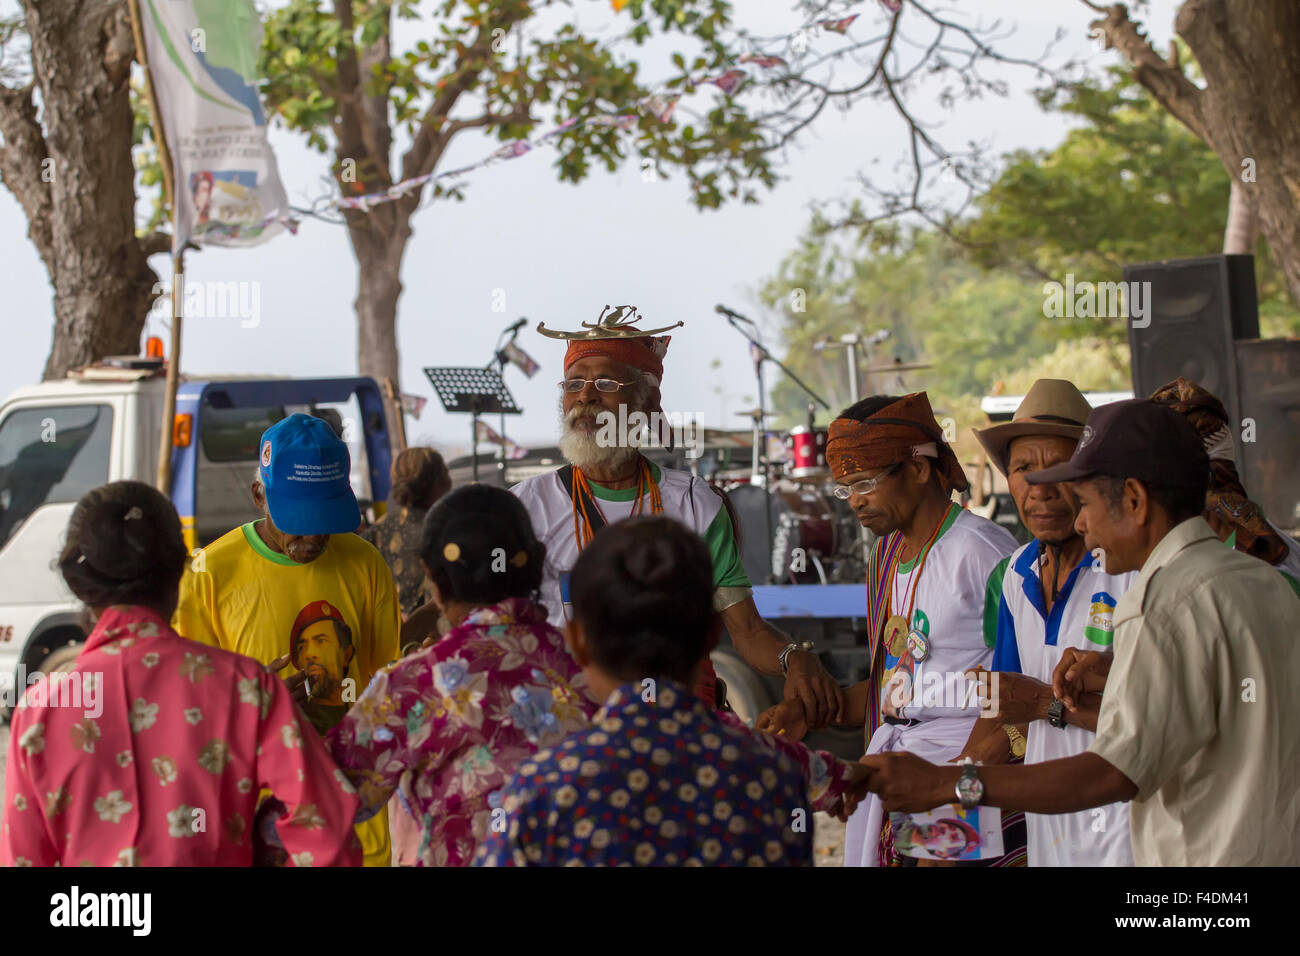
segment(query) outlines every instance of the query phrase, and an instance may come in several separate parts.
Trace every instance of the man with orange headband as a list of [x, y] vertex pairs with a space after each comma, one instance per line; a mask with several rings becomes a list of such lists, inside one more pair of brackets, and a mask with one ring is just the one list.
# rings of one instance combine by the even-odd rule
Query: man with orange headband
[[[607, 308], [599, 320], [576, 333], [537, 329], [546, 336], [568, 340], [561, 391], [561, 451], [570, 464], [556, 472], [524, 480], [512, 489], [527, 508], [538, 538], [547, 546], [541, 594], [553, 624], [562, 628], [569, 617], [568, 576], [584, 546], [605, 525], [636, 515], [663, 514], [679, 521], [702, 536], [709, 548], [714, 572], [714, 603], [737, 650], [757, 672], [786, 675], [785, 697], [798, 697], [814, 728], [839, 718], [843, 693], [815, 656], [759, 617], [741, 560], [732, 521], [721, 497], [688, 471], [660, 468], [640, 454], [637, 421], [662, 422], [661, 391], [663, 363], [670, 337], [634, 325], [641, 317], [630, 307]], [[715, 704], [715, 676], [707, 658], [702, 662], [697, 696]]]
[[[990, 664], [991, 652], [983, 637], [984, 594], [989, 575], [1018, 545], [1009, 531], [954, 504], [951, 493], [968, 488], [967, 478], [937, 423], [924, 391], [903, 396], [872, 396], [849, 407], [830, 425], [826, 458], [860, 522], [879, 537], [869, 562], [867, 622], [872, 665], [869, 678], [845, 691], [845, 722], [866, 727], [867, 754], [904, 750], [944, 763], [960, 755], [981, 708], [965, 673]], [[873, 796], [858, 807], [846, 830], [845, 866], [899, 865], [910, 860], [895, 850], [880, 801]], [[801, 737], [805, 722], [796, 702], [787, 700], [760, 717], [757, 727]], [[1024, 863], [1023, 814], [1004, 816], [1004, 846], [1008, 853], [994, 865]]]

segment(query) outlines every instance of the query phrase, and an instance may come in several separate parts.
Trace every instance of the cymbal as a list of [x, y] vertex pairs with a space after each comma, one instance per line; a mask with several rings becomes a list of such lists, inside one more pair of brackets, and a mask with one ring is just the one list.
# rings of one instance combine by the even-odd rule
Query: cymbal
[[864, 370], [869, 373], [896, 371], [908, 371], [932, 368], [932, 365], [928, 363], [912, 363], [904, 364], [903, 363], [890, 365], [869, 367]]
[[761, 412], [757, 409], [751, 409], [751, 410], [735, 412], [734, 415], [743, 416], [751, 418], [757, 418], [760, 414], [764, 417], [777, 417], [777, 413], [773, 412]]

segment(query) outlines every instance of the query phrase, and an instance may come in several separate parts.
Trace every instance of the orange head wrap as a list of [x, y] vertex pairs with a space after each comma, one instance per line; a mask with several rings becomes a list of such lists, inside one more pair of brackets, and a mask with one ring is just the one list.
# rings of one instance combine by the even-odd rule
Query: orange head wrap
[[564, 358], [565, 373], [575, 363], [588, 357], [604, 357], [653, 375], [661, 384], [663, 376], [663, 361], [671, 336], [654, 337], [587, 339], [571, 339]]
[[654, 376], [655, 380], [650, 396], [647, 411], [661, 410], [661, 394], [660, 387], [663, 377], [663, 361], [671, 336], [606, 338], [600, 339], [571, 339], [567, 348], [564, 360], [565, 374], [575, 362], [592, 357], [604, 357]]
[[945, 442], [925, 392], [917, 392], [905, 396], [879, 410], [863, 422], [839, 417], [830, 423], [826, 451], [828, 463], [836, 480], [851, 474], [883, 468], [912, 457], [916, 446], [934, 442], [938, 455], [938, 470], [947, 488], [965, 492], [969, 483], [951, 447]]

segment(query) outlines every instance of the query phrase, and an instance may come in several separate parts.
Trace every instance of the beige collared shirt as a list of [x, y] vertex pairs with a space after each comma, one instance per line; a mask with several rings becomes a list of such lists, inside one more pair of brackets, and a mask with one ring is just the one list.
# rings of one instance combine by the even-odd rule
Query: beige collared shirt
[[1132, 844], [1137, 865], [1300, 865], [1300, 600], [1273, 566], [1224, 547], [1201, 517], [1178, 524], [1152, 551], [1132, 588], [1119, 599], [1114, 616], [1115, 657], [1102, 700], [1096, 739], [1089, 749], [1123, 772], [1139, 789], [1131, 808]]

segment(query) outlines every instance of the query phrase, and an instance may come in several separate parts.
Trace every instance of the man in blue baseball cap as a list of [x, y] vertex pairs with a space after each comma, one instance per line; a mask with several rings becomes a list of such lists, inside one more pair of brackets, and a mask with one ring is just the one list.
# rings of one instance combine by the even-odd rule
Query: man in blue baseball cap
[[267, 517], [266, 526], [257, 528], [278, 539], [272, 545], [299, 563], [307, 563], [318, 558], [330, 535], [356, 531], [361, 523], [359, 507], [349, 481], [350, 463], [349, 450], [324, 420], [302, 414], [294, 414], [271, 427], [262, 435], [258, 479], [253, 488], [254, 501]]
[[[173, 627], [184, 637], [250, 656], [275, 670], [288, 669], [290, 683], [303, 686], [307, 699], [303, 709], [321, 735], [338, 723], [376, 672], [398, 657], [400, 618], [395, 581], [378, 550], [354, 533], [361, 522], [359, 508], [349, 481], [350, 451], [325, 420], [295, 413], [268, 429], [261, 438], [259, 466], [252, 485], [252, 498], [264, 517], [235, 529], [199, 551], [184, 577]], [[388, 865], [391, 853], [385, 812], [358, 826], [367, 865]]]

